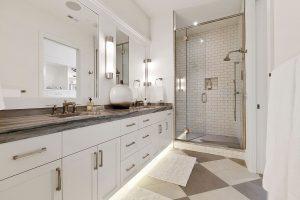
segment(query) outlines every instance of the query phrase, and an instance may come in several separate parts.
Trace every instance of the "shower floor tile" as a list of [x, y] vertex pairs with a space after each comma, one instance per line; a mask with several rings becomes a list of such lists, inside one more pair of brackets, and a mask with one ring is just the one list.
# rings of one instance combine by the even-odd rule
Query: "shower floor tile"
[[199, 133], [189, 133], [185, 136], [177, 139], [188, 141], [205, 144], [207, 144], [225, 147], [229, 148], [240, 149], [240, 143], [238, 137], [220, 135], [216, 135]]

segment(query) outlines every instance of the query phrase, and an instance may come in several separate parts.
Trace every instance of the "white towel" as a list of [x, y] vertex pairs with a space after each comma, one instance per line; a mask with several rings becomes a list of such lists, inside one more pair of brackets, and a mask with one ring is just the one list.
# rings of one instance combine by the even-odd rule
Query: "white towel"
[[[297, 182], [291, 173], [296, 170], [291, 164], [300, 158], [294, 157], [299, 152], [292, 152], [297, 149], [291, 146], [291, 142], [293, 126], [293, 116], [295, 108], [294, 101], [295, 103], [296, 70], [300, 56], [299, 57], [291, 59], [280, 66], [273, 71], [270, 83], [270, 87], [268, 111], [267, 147], [266, 158], [266, 164], [263, 183], [264, 187], [269, 193], [269, 200], [295, 200], [291, 196], [297, 196], [300, 192], [291, 188], [296, 187], [293, 184]], [[297, 194], [291, 194], [292, 191], [296, 192]]]

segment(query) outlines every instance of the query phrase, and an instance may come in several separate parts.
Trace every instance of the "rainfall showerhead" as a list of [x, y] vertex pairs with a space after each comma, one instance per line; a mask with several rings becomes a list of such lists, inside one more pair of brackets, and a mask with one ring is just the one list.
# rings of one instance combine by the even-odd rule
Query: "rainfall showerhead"
[[243, 54], [247, 53], [247, 50], [245, 50], [241, 48], [242, 49], [235, 50], [228, 52], [228, 53], [224, 59], [224, 61], [230, 61], [231, 60], [230, 55], [232, 53], [238, 52], [239, 53]]

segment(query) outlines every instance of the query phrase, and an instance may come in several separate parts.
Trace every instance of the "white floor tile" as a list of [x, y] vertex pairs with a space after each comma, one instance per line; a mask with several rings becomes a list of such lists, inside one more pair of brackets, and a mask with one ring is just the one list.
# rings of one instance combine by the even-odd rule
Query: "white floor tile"
[[225, 187], [227, 188], [223, 188], [207, 192], [198, 194], [191, 196], [189, 196], [190, 200], [228, 200], [249, 200], [248, 198], [243, 195], [233, 188], [231, 187]]
[[166, 197], [173, 199], [177, 199], [182, 198], [187, 196], [181, 188], [177, 185], [165, 182], [164, 183], [148, 185], [143, 187], [144, 188], [151, 191], [159, 194]]
[[260, 178], [259, 175], [258, 175], [254, 173], [250, 173], [247, 168], [244, 167], [228, 159], [221, 159], [223, 160], [212, 161], [204, 163], [202, 163], [202, 165], [217, 176], [230, 185], [234, 185], [258, 179]]

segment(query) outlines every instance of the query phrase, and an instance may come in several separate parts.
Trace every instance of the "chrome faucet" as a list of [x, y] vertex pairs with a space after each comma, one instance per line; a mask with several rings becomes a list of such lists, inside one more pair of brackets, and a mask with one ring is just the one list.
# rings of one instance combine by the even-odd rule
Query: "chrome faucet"
[[65, 114], [69, 113], [69, 109], [71, 106], [72, 110], [72, 113], [75, 113], [77, 110], [77, 106], [75, 102], [72, 102], [64, 101], [63, 106], [63, 110], [62, 114]]

